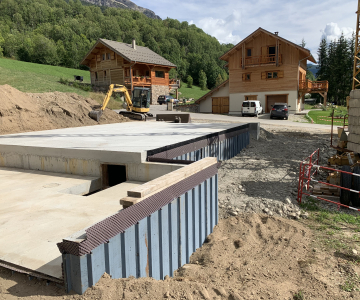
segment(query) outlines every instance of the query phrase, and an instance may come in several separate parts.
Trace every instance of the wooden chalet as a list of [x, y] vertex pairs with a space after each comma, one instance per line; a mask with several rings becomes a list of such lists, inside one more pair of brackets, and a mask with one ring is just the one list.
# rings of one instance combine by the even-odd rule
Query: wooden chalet
[[212, 91], [200, 98], [197, 102], [200, 106], [200, 112], [219, 113], [241, 114], [242, 102], [246, 100], [259, 100], [266, 112], [270, 112], [272, 105], [277, 102], [286, 103], [292, 107], [288, 109], [292, 113], [300, 112], [304, 106], [304, 97], [306, 93], [320, 93], [324, 98], [325, 104], [328, 90], [328, 81], [317, 81], [313, 82], [306, 79], [307, 61], [316, 62], [309, 50], [293, 43], [279, 36], [277, 32], [273, 33], [267, 31], [261, 28], [259, 28], [219, 58], [226, 61], [229, 72], [229, 82], [221, 86], [217, 87]]
[[121, 84], [126, 86], [130, 91], [137, 86], [151, 88], [152, 95], [151, 100], [152, 104], [156, 104], [159, 95], [169, 95], [169, 89], [178, 87], [178, 83], [174, 80], [169, 80], [169, 70], [177, 67], [172, 63], [148, 48], [136, 45], [135, 39], [131, 44], [122, 43], [104, 39], [99, 39], [92, 48], [86, 55], [80, 64], [89, 66], [91, 75], [91, 84], [106, 89], [111, 84]]

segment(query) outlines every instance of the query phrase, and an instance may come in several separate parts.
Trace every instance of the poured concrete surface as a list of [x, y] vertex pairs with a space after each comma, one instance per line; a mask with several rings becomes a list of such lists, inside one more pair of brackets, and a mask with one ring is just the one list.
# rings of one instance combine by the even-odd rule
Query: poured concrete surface
[[62, 278], [61, 255], [56, 244], [66, 237], [78, 231], [90, 226], [119, 211], [122, 207], [118, 201], [127, 195], [127, 191], [143, 183], [141, 182], [126, 182], [88, 196], [81, 195], [100, 188], [100, 179], [95, 177], [85, 177], [16, 169], [0, 168], [0, 260], [33, 270], [58, 278]]
[[[121, 163], [127, 163], [140, 162], [145, 160], [147, 151], [197, 138], [205, 135], [221, 131], [239, 126], [239, 124], [202, 124], [190, 123], [186, 124], [159, 122], [128, 122], [126, 123], [111, 124], [83, 127], [71, 128], [6, 135], [0, 136], [0, 153], [7, 153], [12, 152], [29, 155], [39, 155], [57, 157], [67, 157], [85, 159], [90, 159]], [[1, 164], [3, 159], [0, 155], [0, 166], [6, 166]]]

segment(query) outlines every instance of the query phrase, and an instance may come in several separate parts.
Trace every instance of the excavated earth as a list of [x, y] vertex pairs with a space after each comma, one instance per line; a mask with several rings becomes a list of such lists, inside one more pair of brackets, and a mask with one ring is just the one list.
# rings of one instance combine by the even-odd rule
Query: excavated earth
[[106, 109], [99, 122], [93, 121], [88, 115], [91, 110], [100, 108], [98, 102], [89, 98], [85, 98], [76, 94], [70, 93], [53, 92], [47, 93], [23, 93], [8, 85], [1, 85], [0, 90], [0, 135], [24, 132], [46, 130], [61, 128], [85, 126], [101, 124], [125, 122], [130, 120], [109, 109]]
[[107, 274], [93, 287], [87, 290], [84, 295], [66, 294], [62, 288], [52, 283], [48, 285], [42, 280], [29, 280], [25, 275], [14, 273], [0, 267], [0, 299], [80, 299], [88, 300], [105, 299], [224, 299], [230, 300], [265, 299], [360, 299], [359, 291], [347, 292], [340, 288], [346, 281], [346, 274], [355, 274], [360, 272], [358, 264], [349, 264], [333, 252], [325, 250], [316, 243], [316, 233], [311, 230], [307, 224], [307, 213], [301, 210], [296, 201], [296, 188], [299, 164], [301, 160], [319, 147], [322, 155], [322, 163], [326, 163], [326, 157], [333, 154], [329, 144], [329, 133], [304, 129], [300, 131], [281, 127], [263, 126], [259, 141], [252, 140], [250, 146], [235, 157], [223, 163], [219, 171], [219, 208], [220, 220], [213, 233], [207, 237], [206, 243], [191, 256], [190, 262], [176, 271], [175, 277], [159, 281], [149, 278], [110, 279]]

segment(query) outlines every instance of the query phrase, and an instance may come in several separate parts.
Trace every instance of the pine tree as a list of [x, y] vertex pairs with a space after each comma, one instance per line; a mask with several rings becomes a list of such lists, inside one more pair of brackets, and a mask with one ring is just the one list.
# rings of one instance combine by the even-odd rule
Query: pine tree
[[206, 90], [207, 88], [207, 78], [205, 72], [202, 70], [200, 70], [199, 75], [199, 85], [202, 90]]
[[188, 74], [187, 81], [187, 86], [188, 88], [192, 88], [193, 82], [193, 78], [189, 75]]
[[318, 69], [317, 76], [319, 80], [324, 80], [325, 76], [326, 78], [327, 71], [327, 67], [328, 59], [327, 55], [328, 49], [328, 45], [326, 41], [326, 39], [322, 39], [318, 50]]
[[305, 48], [306, 44], [305, 40], [303, 39], [305, 38], [302, 38], [302, 42], [300, 44], [301, 47]]
[[219, 73], [217, 77], [215, 86], [218, 86], [224, 81], [220, 73]]

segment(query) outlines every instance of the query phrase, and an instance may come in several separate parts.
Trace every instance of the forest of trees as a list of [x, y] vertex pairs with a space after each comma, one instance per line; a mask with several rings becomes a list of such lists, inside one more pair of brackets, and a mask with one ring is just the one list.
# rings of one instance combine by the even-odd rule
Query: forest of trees
[[318, 51], [318, 65], [319, 67], [317, 75], [317, 80], [328, 80], [329, 84], [328, 98], [328, 102], [332, 102], [339, 105], [345, 105], [347, 95], [348, 97], [352, 87], [353, 59], [354, 51], [354, 46], [355, 36], [347, 40], [342, 34], [340, 38], [329, 43], [324, 38], [321, 42]]
[[201, 70], [206, 74], [208, 88], [214, 87], [219, 76], [225, 81], [229, 76], [223, 67], [226, 62], [218, 60], [220, 56], [231, 48], [232, 44], [220, 44], [217, 39], [205, 33], [194, 25], [172, 19], [158, 20], [149, 18], [141, 13], [131, 10], [117, 8], [101, 7], [83, 4], [78, 0], [0, 0], [0, 56], [10, 57], [24, 61], [75, 68], [80, 68], [79, 63], [98, 38], [102, 38], [121, 42], [130, 43], [134, 37], [138, 45], [147, 47], [166, 58], [177, 66], [177, 72], [171, 74], [185, 80], [190, 75], [193, 79], [195, 84], [199, 84], [199, 75]]

